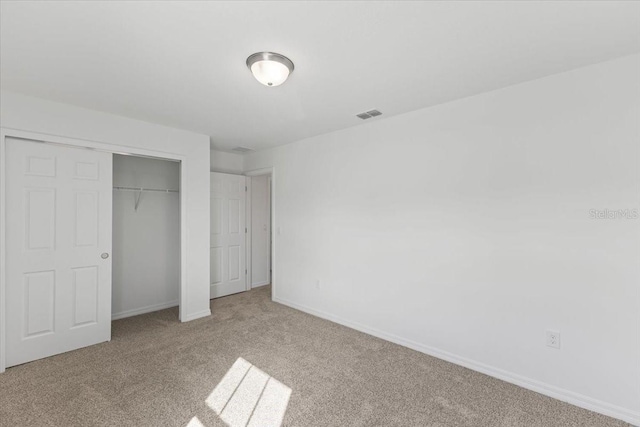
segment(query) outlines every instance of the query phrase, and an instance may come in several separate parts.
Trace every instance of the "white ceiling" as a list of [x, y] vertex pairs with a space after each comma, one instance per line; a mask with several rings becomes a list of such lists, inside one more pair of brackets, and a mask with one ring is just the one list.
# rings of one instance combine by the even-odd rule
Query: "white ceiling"
[[[154, 2], [1, 2], [1, 87], [5, 89], [211, 135], [213, 147], [226, 150], [239, 146], [261, 149], [372, 121], [640, 51], [640, 3], [607, 1], [541, 2]], [[248, 55], [265, 50], [280, 52], [294, 61], [296, 69], [285, 85], [272, 89], [259, 84], [244, 65]], [[376, 108], [385, 115], [363, 122], [354, 114]]]

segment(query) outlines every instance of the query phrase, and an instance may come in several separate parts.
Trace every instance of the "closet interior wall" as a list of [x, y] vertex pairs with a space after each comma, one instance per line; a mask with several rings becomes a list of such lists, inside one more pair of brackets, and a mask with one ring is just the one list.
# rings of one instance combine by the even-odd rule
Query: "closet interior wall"
[[[178, 305], [179, 291], [180, 245], [180, 197], [178, 191], [166, 192], [145, 191], [141, 193], [120, 188], [137, 188], [171, 190], [179, 190], [180, 163], [171, 161], [113, 154], [113, 251], [112, 318], [117, 319], [153, 311]], [[137, 210], [136, 201], [139, 196]]]

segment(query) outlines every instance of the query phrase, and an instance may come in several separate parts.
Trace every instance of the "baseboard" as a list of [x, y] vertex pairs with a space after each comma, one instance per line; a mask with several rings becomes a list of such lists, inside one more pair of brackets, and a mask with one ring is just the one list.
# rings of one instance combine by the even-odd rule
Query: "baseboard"
[[211, 316], [211, 311], [210, 309], [206, 309], [198, 312], [186, 315], [181, 320], [182, 322], [186, 322], [198, 319], [209, 316]]
[[268, 285], [271, 283], [268, 279], [267, 281], [260, 282], [255, 284], [252, 284], [251, 287], [252, 289], [255, 288]]
[[389, 333], [347, 320], [335, 315], [318, 310], [273, 296], [273, 301], [287, 306], [359, 331], [432, 356], [482, 373], [536, 392], [588, 410], [625, 421], [640, 427], [640, 413], [580, 394], [510, 372], [445, 351], [418, 343]]
[[112, 314], [112, 320], [116, 320], [134, 316], [148, 313], [168, 308], [174, 307], [179, 305], [179, 302], [177, 300], [164, 303], [152, 305], [135, 309], [123, 311], [121, 312]]

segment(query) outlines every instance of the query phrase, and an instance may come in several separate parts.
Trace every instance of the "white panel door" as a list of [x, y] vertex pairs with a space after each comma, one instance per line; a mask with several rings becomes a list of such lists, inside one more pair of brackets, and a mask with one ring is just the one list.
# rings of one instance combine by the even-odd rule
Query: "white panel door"
[[246, 184], [244, 176], [219, 173], [211, 173], [211, 196], [210, 203], [211, 207], [210, 270], [210, 298], [215, 298], [247, 290], [246, 281], [246, 226], [245, 222]]
[[7, 261], [6, 282], [6, 352], [7, 366], [12, 366], [60, 353], [110, 340], [111, 324], [111, 257], [112, 177], [112, 154], [15, 139], [7, 139], [6, 220], [7, 229], [6, 248]]

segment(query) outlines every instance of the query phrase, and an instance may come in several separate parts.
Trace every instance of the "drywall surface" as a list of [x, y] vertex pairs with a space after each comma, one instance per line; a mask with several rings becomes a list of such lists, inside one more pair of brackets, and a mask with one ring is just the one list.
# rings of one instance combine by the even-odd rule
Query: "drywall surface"
[[251, 177], [251, 275], [251, 286], [255, 287], [270, 284], [270, 222], [269, 185], [269, 176], [265, 175]]
[[[129, 191], [113, 190], [112, 293], [112, 313], [114, 319], [126, 317], [178, 305], [179, 293], [180, 247], [180, 200], [179, 193], [141, 192], [137, 210], [135, 204], [138, 193]], [[131, 156], [113, 155], [113, 185], [117, 187], [126, 187], [179, 190], [180, 164], [176, 162]]]
[[2, 91], [0, 116], [3, 128], [42, 133], [44, 139], [49, 135], [87, 140], [93, 143], [115, 144], [121, 146], [123, 152], [134, 152], [138, 149], [154, 151], [182, 156], [185, 160], [184, 193], [186, 200], [186, 252], [180, 256], [185, 257], [185, 298], [182, 302], [181, 319], [188, 320], [204, 316], [209, 314], [209, 196], [210, 141], [208, 136], [104, 113], [9, 92]]
[[[245, 156], [245, 170], [274, 166], [275, 243], [273, 299], [594, 410], [640, 424], [640, 219], [595, 219], [605, 210], [638, 210], [640, 190], [640, 55], [634, 55], [387, 119], [371, 119], [363, 125]], [[545, 346], [545, 330], [561, 331], [561, 349]]]
[[231, 153], [215, 150], [210, 150], [210, 163], [211, 161], [210, 170], [212, 172], [216, 172], [238, 174], [243, 174], [243, 164], [244, 156], [239, 154]]

